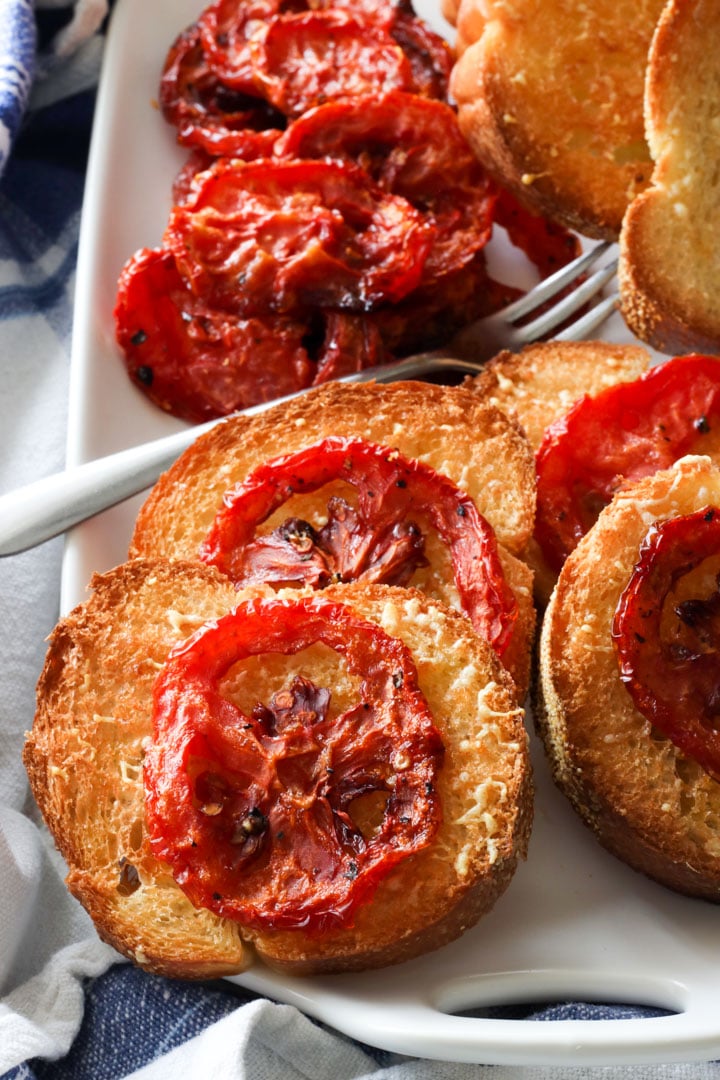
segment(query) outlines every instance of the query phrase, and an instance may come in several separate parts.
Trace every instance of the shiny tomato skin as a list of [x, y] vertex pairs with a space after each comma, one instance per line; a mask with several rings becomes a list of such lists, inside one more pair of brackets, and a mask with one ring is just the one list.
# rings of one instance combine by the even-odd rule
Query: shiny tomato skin
[[258, 161], [239, 166], [223, 160], [199, 177], [191, 199], [171, 212], [163, 244], [176, 255], [179, 270], [193, 291], [209, 305], [245, 316], [274, 312], [296, 312], [319, 306], [358, 312], [367, 311], [385, 301], [400, 300], [418, 284], [432, 244], [433, 228], [407, 201], [380, 191], [360, 169], [345, 163], [326, 161]]
[[390, 29], [392, 37], [402, 49], [410, 65], [412, 73], [412, 91], [419, 95], [444, 101], [448, 99], [450, 76], [454, 61], [453, 54], [448, 43], [421, 20], [410, 13], [399, 13]]
[[614, 385], [592, 398], [586, 396], [575, 404], [568, 414], [548, 428], [536, 457], [538, 481], [538, 507], [536, 537], [548, 562], [557, 570], [595, 520], [601, 509], [621, 486], [668, 466], [687, 453], [703, 453], [703, 438], [720, 419], [720, 361], [714, 357], [690, 355], [667, 360], [633, 382]]
[[115, 310], [116, 335], [131, 379], [158, 407], [186, 420], [197, 422], [228, 414], [236, 410], [307, 388], [317, 374], [304, 346], [306, 324], [279, 317], [242, 319], [212, 310], [196, 299], [182, 281], [171, 252], [147, 249], [136, 254], [121, 272]]
[[[339, 604], [307, 596], [295, 602], [249, 600], [216, 622], [207, 624], [170, 655], [154, 690], [153, 739], [144, 762], [147, 819], [152, 851], [170, 866], [175, 879], [194, 904], [258, 930], [301, 929], [312, 934], [351, 925], [358, 907], [370, 900], [381, 879], [404, 859], [432, 843], [442, 814], [436, 781], [444, 747], [417, 681], [416, 665], [404, 644]], [[329, 693], [302, 678], [279, 691], [268, 704], [259, 702], [248, 715], [223, 693], [222, 678], [237, 664], [264, 653], [295, 655], [318, 641], [337, 653], [360, 683], [357, 703], [336, 717], [328, 714]], [[385, 800], [381, 821], [371, 835], [364, 835], [352, 817], [354, 799], [373, 792]]]
[[178, 141], [183, 145], [203, 150], [212, 155], [232, 156], [249, 160], [272, 152], [273, 143], [285, 126], [285, 118], [259, 94], [254, 81], [249, 80], [241, 87], [230, 88], [222, 82], [207, 60], [198, 26], [194, 25], [179, 35], [167, 55], [159, 87], [160, 105], [165, 119], [176, 128]]
[[368, 92], [396, 89], [414, 90], [413, 70], [404, 52], [387, 30], [373, 22], [337, 9], [329, 9], [277, 17], [269, 21], [258, 56], [255, 72], [268, 100], [287, 117], [295, 117], [324, 102], [361, 95]]
[[492, 233], [496, 188], [470, 150], [458, 126], [456, 113], [449, 105], [402, 91], [361, 95], [347, 101], [332, 102], [308, 111], [292, 122], [274, 146], [277, 157], [343, 159], [360, 165], [383, 190], [404, 198], [431, 221], [437, 233], [424, 270], [422, 286], [430, 286], [469, 263], [485, 247]]
[[[716, 578], [712, 593], [673, 604], [669, 597], [676, 584], [708, 558], [720, 555], [720, 508], [707, 506], [691, 514], [654, 523], [643, 542], [636, 566], [618, 604], [612, 630], [622, 680], [639, 711], [686, 755], [699, 763], [716, 781], [720, 781], [720, 581]], [[667, 610], [669, 603], [673, 608], [670, 618]]]
[[[353, 438], [329, 437], [289, 455], [273, 459], [255, 469], [240, 486], [226, 493], [223, 504], [200, 549], [200, 558], [228, 575], [239, 586], [257, 582], [254, 559], [258, 550], [263, 567], [265, 538], [256, 539], [256, 529], [296, 492], [309, 493], [339, 479], [352, 485], [357, 492], [359, 523], [345, 541], [358, 544], [362, 556], [350, 576], [341, 574], [341, 581], [365, 577], [382, 582], [373, 561], [372, 540], [386, 539], [394, 527], [412, 522], [418, 513], [427, 518], [449, 550], [460, 601], [476, 630], [501, 656], [511, 641], [518, 607], [505, 578], [492, 528], [477, 510], [473, 501], [449, 479], [418, 460], [406, 458], [394, 449]], [[311, 547], [300, 556], [300, 574], [305, 564], [314, 578]], [[297, 549], [292, 538], [287, 545], [289, 563], [298, 571]], [[398, 535], [398, 542], [405, 544], [408, 538]], [[308, 539], [301, 529], [301, 541]]]
[[162, 410], [192, 422], [201, 422], [289, 394], [394, 359], [384, 346], [376, 327], [365, 317], [333, 312], [315, 312], [311, 318], [298, 320], [275, 315], [243, 319], [206, 307], [183, 283], [171, 253], [157, 249], [142, 249], [127, 263], [120, 276], [115, 311], [116, 335], [130, 379]]
[[257, 85], [254, 73], [255, 59], [254, 42], [263, 35], [268, 21], [280, 12], [284, 6], [280, 0], [243, 0], [242, 4], [234, 0], [216, 0], [204, 9], [196, 25], [207, 62], [225, 86], [246, 90]]

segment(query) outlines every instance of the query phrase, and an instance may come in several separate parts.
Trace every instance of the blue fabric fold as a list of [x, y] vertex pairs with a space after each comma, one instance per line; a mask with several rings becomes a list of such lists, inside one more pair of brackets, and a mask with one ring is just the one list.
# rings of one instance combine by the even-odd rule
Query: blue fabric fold
[[37, 30], [32, 0], [0, 0], [0, 174], [9, 156], [26, 108], [34, 76], [37, 41]]

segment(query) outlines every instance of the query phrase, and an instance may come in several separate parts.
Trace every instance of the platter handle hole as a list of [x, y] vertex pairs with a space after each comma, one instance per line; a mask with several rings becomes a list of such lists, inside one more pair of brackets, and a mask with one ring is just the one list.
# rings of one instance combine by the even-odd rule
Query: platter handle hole
[[503, 972], [452, 980], [437, 988], [435, 1003], [439, 1011], [459, 1017], [499, 1020], [643, 1020], [676, 1016], [687, 1011], [687, 989], [678, 980], [638, 976], [629, 972], [604, 972], [565, 969]]
[[453, 1011], [452, 1015], [463, 1017], [497, 1020], [553, 1021], [564, 1020], [634, 1020], [677, 1015], [676, 1011], [656, 1006], [607, 1001], [599, 1002], [555, 1000], [528, 1002], [514, 1002], [506, 1004], [489, 1005]]

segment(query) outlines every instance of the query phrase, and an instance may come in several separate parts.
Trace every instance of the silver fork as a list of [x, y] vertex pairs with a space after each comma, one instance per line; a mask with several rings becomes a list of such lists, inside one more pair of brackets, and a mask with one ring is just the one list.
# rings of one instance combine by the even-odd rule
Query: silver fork
[[[89, 462], [38, 481], [0, 497], [0, 556], [11, 555], [35, 546], [131, 496], [148, 488], [199, 435], [221, 422], [221, 418]], [[548, 335], [599, 294], [616, 272], [617, 260], [611, 260], [532, 321], [523, 322], [588, 271], [610, 248], [610, 243], [600, 243], [539, 284], [524, 296], [497, 313], [462, 330], [443, 349], [418, 355], [340, 378], [341, 382], [389, 382], [433, 376], [476, 375], [482, 370], [484, 362], [503, 348], [515, 351]], [[600, 299], [588, 312], [555, 336], [558, 340], [579, 340], [590, 337], [617, 307], [617, 293]], [[243, 410], [244, 415], [258, 414], [279, 403], [300, 396], [295, 394]]]

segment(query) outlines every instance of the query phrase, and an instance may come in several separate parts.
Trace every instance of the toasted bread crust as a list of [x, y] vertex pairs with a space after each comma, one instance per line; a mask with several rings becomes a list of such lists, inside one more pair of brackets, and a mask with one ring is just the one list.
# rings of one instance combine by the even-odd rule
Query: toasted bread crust
[[[150, 733], [147, 707], [158, 668], [173, 645], [183, 636], [164, 615], [186, 607], [201, 621], [220, 615], [236, 601], [234, 589], [219, 574], [200, 565], [148, 567], [137, 562], [92, 580], [92, 598], [59, 623], [51, 636], [46, 662], [38, 684], [36, 717], [23, 754], [33, 794], [61, 853], [70, 867], [67, 885], [90, 913], [103, 939], [147, 969], [161, 974], [205, 978], [241, 971], [249, 961], [236, 926], [191, 906], [166, 870], [150, 853], [144, 834], [141, 772], [144, 740]], [[141, 884], [126, 897], [122, 895], [123, 867], [131, 867], [130, 888], [138, 871]]]
[[650, 49], [645, 104], [646, 129], [654, 164], [651, 186], [633, 201], [623, 222], [619, 270], [622, 311], [627, 323], [637, 336], [665, 353], [720, 352], [720, 312], [716, 301], [720, 285], [716, 247], [720, 218], [716, 184], [716, 156], [707, 141], [715, 123], [720, 97], [720, 86], [714, 49], [707, 43], [716, 41], [720, 22], [720, 5], [716, 2], [670, 0], [662, 15]]
[[[505, 574], [520, 608], [512, 643], [504, 659], [517, 684], [519, 700], [523, 701], [529, 685], [531, 647], [535, 626], [531, 571], [519, 557], [531, 538], [534, 522], [535, 492], [534, 457], [520, 425], [464, 387], [434, 386], [426, 383], [404, 382], [385, 386], [377, 384], [351, 385], [332, 383], [254, 417], [241, 416], [225, 421], [197, 440], [159, 480], [138, 515], [129, 555], [194, 559], [222, 501], [223, 494], [266, 460], [312, 444], [329, 435], [355, 436], [399, 449], [405, 456], [422, 460], [466, 490], [495, 531]], [[453, 607], [458, 603], [447, 553], [438, 538], [428, 535], [426, 550], [430, 568], [416, 572], [411, 584]], [[291, 500], [267, 526], [292, 515], [321, 520], [326, 512], [328, 488], [316, 496]]]
[[[412, 590], [356, 585], [328, 589], [326, 593], [405, 641], [413, 652], [421, 684], [446, 748], [439, 783], [444, 817], [434, 844], [393, 869], [351, 929], [318, 936], [301, 931], [258, 933], [191, 906], [166, 867], [151, 855], [145, 827], [142, 769], [143, 743], [152, 733], [152, 684], [169, 651], [209, 618], [216, 618], [237, 604], [238, 595], [220, 575], [200, 564], [138, 559], [95, 579], [91, 598], [60, 623], [53, 635], [38, 689], [38, 711], [23, 754], [35, 798], [69, 867], [68, 885], [92, 916], [103, 939], [150, 971], [187, 978], [218, 976], [241, 970], [250, 960], [246, 937], [273, 966], [292, 971], [340, 971], [392, 963], [451, 941], [490, 908], [506, 886], [526, 848], [532, 813], [532, 784], [522, 712], [515, 704], [511, 681], [490, 648], [473, 633], [467, 620]], [[327, 675], [326, 657], [287, 657], [281, 684], [297, 670], [323, 681]], [[261, 698], [279, 683], [278, 667], [258, 659], [252, 669], [253, 690]], [[333, 691], [347, 693], [341, 668]]]
[[720, 472], [708, 458], [689, 457], [621, 492], [567, 560], [547, 610], [540, 638], [538, 690], [535, 715], [557, 783], [606, 849], [646, 875], [680, 892], [720, 902], [720, 785], [658, 733], [636, 709], [621, 680], [609, 632], [615, 608], [635, 564], [639, 546], [652, 520], [688, 513], [710, 502], [720, 506]]
[[642, 106], [645, 65], [652, 34], [664, 3], [660, 0], [614, 4], [542, 4], [526, 0], [509, 4], [495, 0], [462, 0], [456, 13], [459, 57], [451, 78], [451, 91], [458, 104], [460, 127], [479, 158], [494, 175], [532, 209], [586, 235], [608, 239], [617, 239], [628, 202], [648, 184], [652, 164], [644, 136]]

